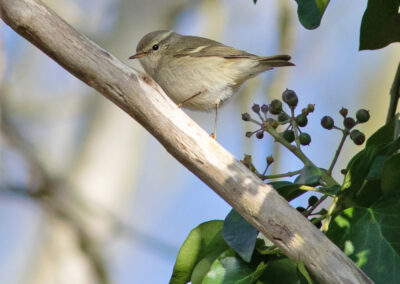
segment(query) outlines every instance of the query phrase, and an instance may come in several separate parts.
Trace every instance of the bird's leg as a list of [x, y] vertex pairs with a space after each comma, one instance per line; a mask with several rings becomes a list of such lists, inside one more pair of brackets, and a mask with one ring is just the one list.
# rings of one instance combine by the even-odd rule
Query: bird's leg
[[183, 105], [183, 104], [192, 99], [205, 92], [206, 91], [201, 91], [192, 96], [186, 99], [177, 105], [180, 109]]
[[210, 136], [214, 139], [216, 140], [217, 136], [217, 127], [218, 115], [218, 111], [220, 102], [218, 102], [215, 106], [215, 116], [214, 131]]

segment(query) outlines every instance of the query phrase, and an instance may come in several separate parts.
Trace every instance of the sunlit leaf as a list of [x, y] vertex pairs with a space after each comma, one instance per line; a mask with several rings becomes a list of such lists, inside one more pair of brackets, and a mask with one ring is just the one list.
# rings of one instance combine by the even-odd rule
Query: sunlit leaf
[[192, 230], [181, 247], [176, 260], [170, 282], [170, 284], [185, 284], [190, 280], [192, 272], [197, 263], [207, 255], [213, 252], [222, 252], [228, 248], [229, 248], [223, 239], [222, 235], [223, 221], [221, 220], [215, 220], [200, 224], [199, 226]]
[[204, 278], [202, 284], [250, 284], [255, 283], [262, 273], [266, 266], [264, 263], [260, 263], [256, 268], [251, 267], [248, 263], [244, 262], [234, 251], [233, 249], [228, 249], [223, 253], [215, 260], [206, 276]]
[[313, 282], [310, 275], [309, 274], [305, 266], [303, 261], [299, 260], [297, 264], [297, 272], [300, 282], [300, 284], [313, 284]]
[[351, 208], [344, 211], [331, 222], [331, 225], [327, 233], [328, 237], [344, 251], [370, 278], [378, 283], [400, 283], [400, 209], [400, 194], [392, 196], [382, 197], [369, 208]]

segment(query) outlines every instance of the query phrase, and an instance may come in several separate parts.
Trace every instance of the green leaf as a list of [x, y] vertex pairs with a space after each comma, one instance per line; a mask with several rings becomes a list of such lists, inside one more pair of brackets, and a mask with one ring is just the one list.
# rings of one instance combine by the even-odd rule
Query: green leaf
[[232, 209], [225, 219], [222, 232], [223, 237], [227, 244], [232, 248], [242, 257], [245, 262], [250, 262], [254, 249], [256, 242], [257, 236], [259, 232], [254, 226], [249, 223], [236, 211]]
[[223, 221], [221, 220], [215, 220], [207, 222], [201, 224], [192, 230], [181, 247], [174, 266], [173, 273], [170, 280], [170, 284], [185, 284], [190, 280], [193, 269], [199, 261], [212, 252], [222, 252], [228, 248], [229, 248], [223, 239], [222, 235]]
[[382, 174], [384, 165], [386, 161], [389, 157], [385, 155], [377, 155], [373, 161], [368, 174], [366, 178], [369, 180], [376, 180], [381, 179]]
[[312, 284], [313, 282], [310, 275], [309, 274], [305, 266], [303, 261], [301, 260], [299, 260], [297, 264], [297, 273], [300, 280], [300, 284]]
[[255, 269], [245, 262], [235, 253], [233, 249], [228, 249], [219, 256], [214, 262], [211, 267], [209, 271], [204, 278], [202, 284], [247, 284], [255, 283], [263, 270], [265, 268], [265, 264], [261, 264], [262, 266]]
[[351, 208], [344, 211], [332, 221], [328, 231], [327, 236], [345, 252], [371, 279], [377, 283], [400, 283], [400, 209], [400, 193], [393, 196], [385, 196], [376, 201], [370, 208]]
[[193, 271], [191, 277], [191, 283], [194, 284], [201, 284], [205, 276], [208, 272], [210, 269], [212, 264], [221, 254], [220, 250], [212, 252], [198, 262]]
[[284, 181], [279, 181], [275, 182], [270, 182], [269, 184], [283, 197], [288, 201], [290, 201], [307, 192], [299, 189], [302, 185], [294, 184], [292, 182]]
[[347, 208], [355, 206], [370, 206], [374, 201], [380, 197], [382, 193], [381, 186], [375, 182], [371, 182], [381, 174], [379, 169], [382, 157], [379, 156], [389, 156], [396, 152], [400, 147], [400, 137], [394, 140], [396, 130], [399, 126], [399, 120], [396, 118], [389, 123], [385, 125], [375, 132], [367, 141], [365, 149], [361, 151], [352, 158], [347, 167], [347, 171], [342, 188], [343, 191], [339, 198], [337, 205], [337, 210], [341, 210]]
[[399, 120], [397, 118], [393, 119], [387, 124], [383, 126], [379, 129], [367, 140], [366, 144], [366, 148], [373, 146], [378, 146], [385, 145], [393, 141], [395, 137], [396, 129], [399, 124]]
[[332, 185], [334, 186], [327, 187], [323, 187], [317, 188], [318, 190], [318, 192], [332, 196], [336, 196], [341, 190], [341, 186], [337, 185]]
[[322, 173], [323, 174], [322, 170], [314, 166], [305, 166], [302, 170], [301, 174], [295, 179], [294, 183], [297, 184], [307, 185], [314, 186], [319, 184]]
[[287, 258], [276, 260], [269, 262], [264, 272], [258, 281], [264, 284], [271, 284], [292, 283], [296, 283], [299, 279], [297, 273], [297, 269], [295, 265], [291, 260]]
[[303, 26], [308, 29], [313, 29], [317, 28], [320, 24], [322, 17], [329, 2], [329, 0], [296, 0], [298, 7], [297, 13], [300, 21]]
[[355, 202], [353, 202], [356, 206], [368, 208], [369, 207], [377, 200], [383, 195], [383, 193], [381, 187], [381, 181], [380, 179], [378, 180], [368, 180], [363, 184], [361, 188], [353, 198], [355, 199]]
[[398, 192], [400, 191], [400, 154], [395, 154], [397, 155], [392, 156], [385, 162], [382, 174], [382, 190], [384, 194], [388, 194]]
[[362, 20], [360, 34], [360, 50], [373, 49], [377, 49], [382, 48], [393, 42], [400, 42], [400, 14], [398, 13], [400, 2], [397, 0], [369, 0], [367, 7]]

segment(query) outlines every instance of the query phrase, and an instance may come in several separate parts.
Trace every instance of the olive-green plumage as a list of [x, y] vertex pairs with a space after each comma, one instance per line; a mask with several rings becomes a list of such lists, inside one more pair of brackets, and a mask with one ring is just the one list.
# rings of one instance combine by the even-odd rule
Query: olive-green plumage
[[162, 88], [174, 102], [190, 109], [203, 110], [217, 109], [220, 104], [232, 96], [235, 91], [248, 79], [275, 67], [292, 66], [289, 55], [278, 55], [266, 57], [256, 55], [224, 45], [216, 41], [205, 38], [193, 36], [185, 36], [169, 31], [154, 31], [144, 36], [137, 45], [136, 52], [130, 59], [138, 59], [145, 70]]

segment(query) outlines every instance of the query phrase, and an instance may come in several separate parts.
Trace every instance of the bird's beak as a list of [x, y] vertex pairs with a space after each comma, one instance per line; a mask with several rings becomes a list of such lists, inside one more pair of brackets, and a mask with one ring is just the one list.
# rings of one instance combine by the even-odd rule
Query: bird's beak
[[129, 59], [136, 59], [141, 58], [145, 56], [147, 56], [148, 53], [146, 52], [139, 52], [129, 57]]

